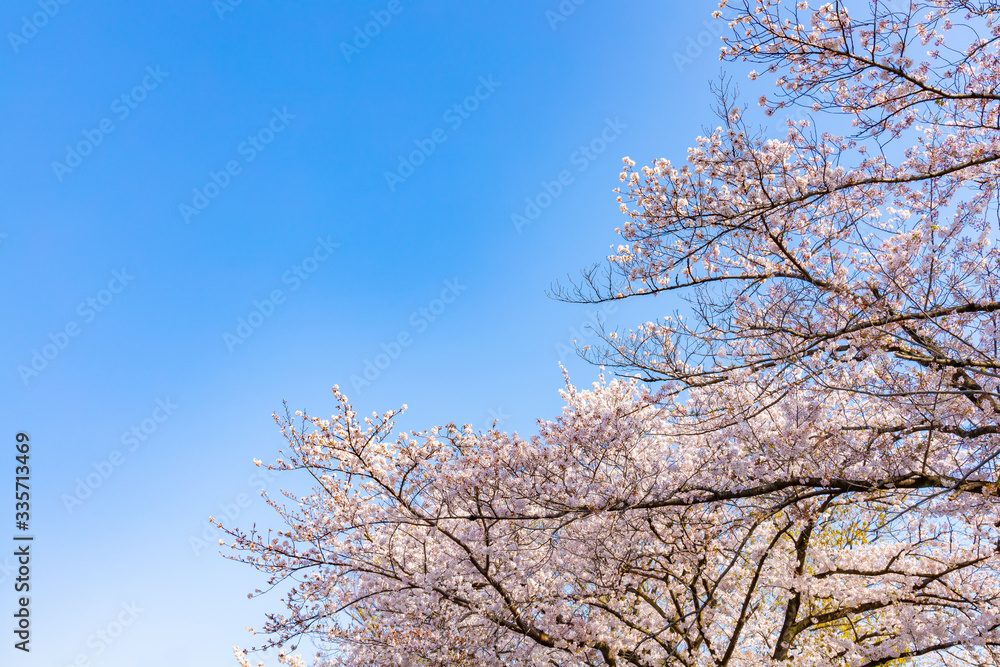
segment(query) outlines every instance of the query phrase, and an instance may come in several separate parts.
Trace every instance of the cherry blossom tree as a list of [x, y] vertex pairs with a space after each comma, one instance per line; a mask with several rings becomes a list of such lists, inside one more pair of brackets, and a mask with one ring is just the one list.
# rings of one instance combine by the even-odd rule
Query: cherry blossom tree
[[311, 476], [313, 491], [268, 500], [286, 525], [276, 532], [227, 528], [234, 558], [250, 563], [286, 589], [284, 613], [267, 616], [267, 645], [293, 651], [304, 637], [318, 647], [317, 665], [592, 665], [763, 666], [1000, 665], [1000, 530], [998, 388], [998, 253], [992, 248], [1000, 218], [1000, 8], [974, 0], [831, 3], [731, 0], [719, 6], [733, 30], [722, 58], [755, 66], [750, 87], [773, 78], [776, 87], [759, 99], [765, 114], [805, 109], [777, 138], [757, 129], [732, 87], [719, 87], [720, 125], [696, 140], [683, 165], [660, 159], [639, 169], [626, 157], [619, 198], [626, 220], [610, 260], [556, 293], [572, 301], [638, 300], [673, 291], [686, 300], [684, 310], [628, 331], [602, 333], [603, 343], [585, 353], [620, 375], [580, 391], [566, 379], [564, 412], [530, 437], [458, 425], [400, 433], [394, 411], [361, 418], [335, 387], [336, 413], [328, 419], [287, 414], [279, 421], [289, 446], [272, 467]]

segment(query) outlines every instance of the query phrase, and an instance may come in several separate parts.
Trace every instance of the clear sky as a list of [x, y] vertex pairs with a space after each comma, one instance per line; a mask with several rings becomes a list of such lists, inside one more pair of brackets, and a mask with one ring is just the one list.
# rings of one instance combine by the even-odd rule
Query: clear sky
[[[555, 302], [545, 294], [552, 282], [604, 258], [622, 219], [613, 192], [625, 154], [642, 164], [660, 156], [679, 159], [711, 117], [708, 83], [719, 71], [714, 2], [558, 0], [500, 3], [386, 0], [362, 3], [9, 0], [0, 7], [0, 135], [2, 326], [0, 508], [0, 600], [3, 665], [198, 666], [234, 664], [229, 648], [252, 643], [244, 628], [281, 606], [277, 594], [250, 602], [245, 594], [264, 582], [260, 573], [222, 559], [206, 520], [210, 514], [277, 525], [257, 494], [282, 487], [282, 480], [256, 478], [252, 458], [272, 459], [283, 442], [270, 416], [287, 400], [290, 408], [330, 414], [330, 386], [340, 384], [361, 412], [411, 406], [402, 425], [416, 429], [450, 421], [526, 431], [560, 409], [561, 358], [578, 385], [592, 383], [598, 372], [568, 351], [594, 310]], [[12, 649], [15, 433], [31, 436], [31, 655]], [[611, 315], [610, 324], [626, 326], [665, 314], [673, 305], [660, 299]]]

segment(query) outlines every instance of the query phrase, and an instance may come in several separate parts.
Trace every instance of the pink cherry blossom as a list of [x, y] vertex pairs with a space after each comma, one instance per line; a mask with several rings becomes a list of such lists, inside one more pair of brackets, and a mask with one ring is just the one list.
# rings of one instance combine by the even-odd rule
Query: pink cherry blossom
[[[720, 125], [694, 142], [683, 164], [662, 158], [640, 168], [625, 157], [618, 202], [627, 217], [605, 271], [592, 270], [557, 294], [571, 301], [637, 300], [672, 291], [686, 300], [683, 310], [623, 332], [608, 332], [584, 354], [619, 374], [582, 390], [565, 381], [563, 413], [528, 436], [452, 424], [419, 432], [399, 432], [394, 411], [360, 418], [336, 387], [334, 415], [278, 419], [289, 446], [270, 468], [301, 473], [313, 491], [267, 499], [285, 525], [274, 531], [227, 529], [233, 558], [254, 565], [285, 593], [284, 611], [266, 617], [267, 645], [294, 651], [305, 637], [318, 647], [317, 665], [674, 665], [686, 667], [878, 667], [889, 663], [984, 667], [1000, 661], [1000, 502], [998, 493], [1000, 346], [1000, 259], [994, 247], [1000, 215], [1000, 15], [987, 1], [945, 0], [810, 3], [773, 0], [729, 0], [719, 6], [733, 31], [723, 55], [737, 67], [749, 60], [777, 89], [760, 100], [768, 114], [799, 107], [813, 118], [790, 120], [782, 137], [765, 134], [726, 82], [719, 87]], [[285, 653], [283, 662], [303, 665], [298, 654]]]

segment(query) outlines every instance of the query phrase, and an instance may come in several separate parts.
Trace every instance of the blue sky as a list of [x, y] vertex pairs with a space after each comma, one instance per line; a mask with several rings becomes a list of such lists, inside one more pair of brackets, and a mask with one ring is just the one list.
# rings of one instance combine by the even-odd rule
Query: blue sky
[[[661, 156], [679, 159], [703, 126], [713, 125], [708, 84], [719, 72], [712, 2], [561, 2], [468, 3], [402, 0], [355, 3], [174, 2], [149, 3], [13, 0], [0, 7], [0, 60], [3, 208], [0, 216], [4, 362], [0, 372], [4, 480], [14, 478], [14, 434], [31, 435], [32, 655], [14, 651], [8, 630], [0, 654], [2, 664], [141, 666], [232, 664], [230, 646], [251, 643], [244, 629], [281, 604], [277, 595], [247, 601], [262, 576], [219, 557], [206, 521], [210, 514], [275, 525], [257, 495], [283, 487], [282, 480], [257, 477], [252, 458], [272, 459], [283, 442], [270, 416], [287, 399], [290, 408], [329, 414], [331, 385], [340, 384], [361, 412], [410, 405], [402, 425], [413, 429], [453, 421], [528, 431], [560, 410], [561, 359], [578, 385], [594, 381], [598, 370], [566, 352], [594, 311], [547, 298], [549, 284], [605, 257], [622, 218], [612, 192], [625, 154], [642, 164]], [[626, 326], [667, 313], [674, 305], [664, 300], [636, 304], [611, 316], [610, 324]], [[9, 558], [0, 557], [0, 610], [9, 620], [16, 604]], [[0, 501], [0, 515], [13, 524], [13, 494]], [[0, 530], [0, 542], [12, 545], [10, 528]]]

